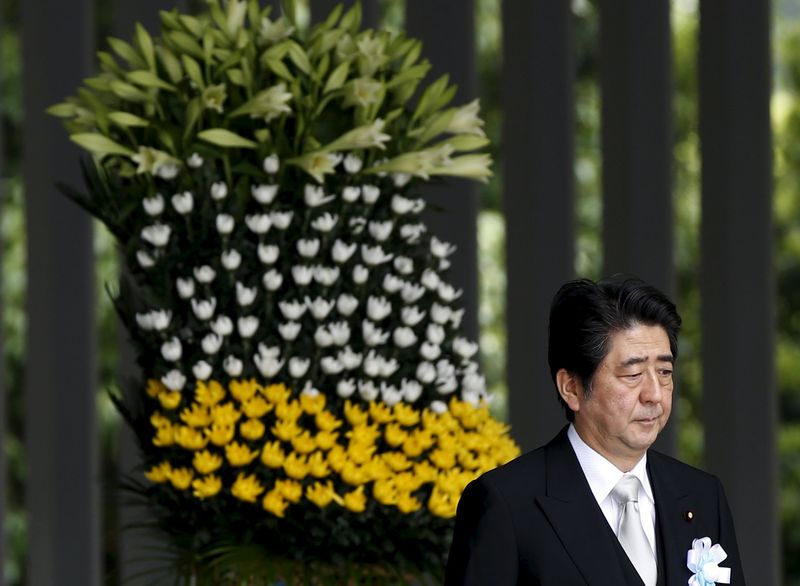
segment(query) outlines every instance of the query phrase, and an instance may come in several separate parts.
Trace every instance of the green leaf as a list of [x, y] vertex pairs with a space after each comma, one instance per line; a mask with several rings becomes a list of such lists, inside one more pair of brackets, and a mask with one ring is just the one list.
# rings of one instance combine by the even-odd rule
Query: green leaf
[[166, 129], [161, 128], [158, 132], [158, 138], [161, 144], [172, 154], [176, 154], [176, 146], [172, 136]]
[[173, 52], [165, 46], [159, 46], [156, 50], [159, 58], [170, 80], [174, 84], [179, 83], [183, 77], [183, 70], [180, 62]]
[[169, 33], [166, 37], [174, 46], [183, 52], [192, 56], [198, 59], [202, 59], [205, 57], [202, 49], [195, 39], [195, 38], [181, 31], [174, 31]]
[[135, 49], [128, 43], [120, 39], [109, 37], [108, 42], [112, 50], [132, 66], [138, 68], [146, 68], [147, 64], [145, 62]]
[[244, 87], [246, 85], [243, 74], [241, 69], [230, 69], [226, 72], [229, 79], [233, 84]]
[[191, 134], [199, 119], [202, 112], [202, 105], [199, 97], [194, 97], [188, 104], [186, 108], [186, 119], [184, 125], [183, 137], [185, 141]]
[[105, 75], [101, 75], [93, 77], [86, 78], [83, 83], [88, 87], [101, 92], [111, 91], [110, 83], [115, 78], [110, 78]]
[[177, 89], [172, 85], [162, 80], [152, 72], [147, 70], [140, 70], [136, 71], [132, 71], [127, 74], [127, 78], [138, 85], [145, 87], [149, 87], [161, 89], [174, 92]]
[[201, 37], [203, 32], [203, 25], [199, 19], [190, 15], [182, 14], [178, 16], [180, 24], [189, 34], [196, 38]]
[[228, 148], [256, 148], [258, 144], [226, 129], [220, 128], [213, 128], [198, 133], [198, 138], [207, 142], [220, 146]]
[[227, 21], [225, 13], [222, 10], [218, 3], [213, 3], [209, 2], [208, 5], [209, 12], [211, 16], [213, 21], [219, 29], [223, 31], [227, 31]]
[[312, 67], [307, 55], [301, 46], [297, 43], [293, 41], [289, 41], [289, 49], [288, 54], [293, 63], [305, 74], [310, 75]]
[[328, 72], [331, 62], [329, 53], [322, 54], [322, 56], [317, 65], [315, 73], [317, 79], [324, 79]]
[[178, 14], [177, 9], [174, 9], [170, 11], [159, 11], [159, 15], [162, 25], [162, 29], [167, 29], [176, 30], [181, 28]]
[[98, 51], [97, 54], [98, 60], [100, 61], [102, 70], [108, 72], [121, 77], [123, 74], [121, 69], [115, 59], [110, 53], [103, 51]]
[[332, 29], [336, 24], [340, 18], [342, 14], [343, 10], [343, 6], [341, 3], [336, 5], [321, 25], [321, 28], [326, 29]]
[[287, 81], [292, 82], [294, 78], [291, 73], [282, 60], [278, 59], [266, 59], [265, 64], [273, 73]]
[[485, 147], [491, 142], [487, 137], [470, 134], [463, 134], [454, 136], [453, 136], [442, 141], [440, 144], [448, 144], [452, 146], [455, 151], [463, 152], [476, 150]]
[[271, 139], [271, 134], [269, 128], [262, 128], [255, 131], [255, 136], [259, 143], [268, 143]]
[[135, 102], [148, 102], [151, 98], [147, 93], [132, 85], [119, 80], [110, 81], [110, 88], [113, 93], [122, 99]]
[[136, 23], [136, 29], [135, 33], [137, 45], [147, 64], [150, 70], [155, 70], [155, 54], [152, 39], [147, 31], [140, 23]]
[[339, 27], [348, 31], [353, 35], [357, 34], [361, 25], [362, 15], [361, 5], [360, 2], [356, 2], [352, 7], [342, 18]]
[[425, 77], [430, 69], [430, 65], [427, 61], [413, 66], [403, 69], [387, 83], [387, 88], [391, 89], [408, 81], [413, 80], [419, 80]]
[[411, 47], [405, 57], [401, 66], [401, 70], [409, 67], [417, 61], [420, 57], [423, 46], [422, 42], [415, 39]]
[[123, 111], [117, 111], [109, 113], [108, 118], [117, 125], [125, 127], [144, 127], [149, 126], [149, 121], [145, 119]]
[[446, 74], [440, 77], [428, 87], [422, 95], [412, 116], [412, 122], [434, 111], [433, 104], [437, 102], [446, 89], [450, 77]]
[[213, 64], [213, 53], [215, 45], [214, 36], [212, 30], [206, 30], [206, 31], [203, 37], [203, 47], [204, 59], [205, 63], [209, 66]]
[[72, 118], [77, 112], [77, 107], [75, 104], [67, 102], [63, 102], [53, 105], [46, 109], [46, 113], [59, 118]]
[[200, 66], [193, 58], [187, 55], [183, 55], [182, 60], [185, 70], [188, 76], [201, 91], [205, 88], [205, 84]]
[[102, 156], [115, 154], [119, 155], [130, 156], [135, 153], [131, 150], [121, 145], [101, 134], [95, 133], [81, 133], [71, 135], [69, 139], [83, 148], [89, 151]]
[[346, 80], [349, 73], [350, 65], [350, 61], [345, 61], [336, 67], [327, 80], [322, 93], [328, 93], [341, 88]]

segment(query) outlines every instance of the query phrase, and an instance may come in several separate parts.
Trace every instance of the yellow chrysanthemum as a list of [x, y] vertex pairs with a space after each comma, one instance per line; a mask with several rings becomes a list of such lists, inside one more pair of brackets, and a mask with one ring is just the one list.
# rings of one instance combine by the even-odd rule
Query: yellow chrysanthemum
[[241, 408], [246, 417], [256, 419], [261, 418], [274, 407], [261, 396], [254, 396], [242, 404]]
[[390, 477], [389, 479], [381, 480], [374, 482], [372, 491], [375, 499], [380, 503], [386, 505], [394, 505], [397, 501], [397, 489], [393, 480]]
[[428, 501], [428, 508], [433, 515], [445, 518], [451, 518], [455, 516], [457, 506], [458, 498], [449, 493], [446, 493], [435, 487], [434, 488]]
[[403, 402], [399, 402], [393, 407], [395, 420], [401, 425], [408, 427], [417, 425], [420, 419], [420, 413], [411, 406]]
[[441, 470], [448, 470], [452, 468], [456, 465], [456, 457], [454, 452], [446, 449], [438, 448], [429, 455], [429, 460]]
[[208, 440], [201, 431], [187, 426], [177, 426], [174, 431], [174, 435], [175, 443], [188, 450], [197, 450], [205, 448], [208, 442]]
[[255, 502], [258, 497], [264, 490], [264, 488], [258, 479], [254, 474], [245, 475], [244, 473], [239, 473], [231, 489], [233, 496], [245, 502]]
[[342, 498], [335, 492], [332, 481], [328, 481], [327, 483], [316, 482], [312, 485], [306, 488], [306, 498], [314, 504], [321, 508], [324, 508], [329, 505], [331, 501], [335, 501], [341, 504], [343, 503]]
[[213, 406], [211, 410], [212, 417], [214, 424], [222, 426], [232, 426], [236, 424], [241, 417], [241, 413], [236, 408], [233, 403], [228, 402], [228, 403]]
[[392, 447], [401, 446], [408, 436], [408, 433], [402, 429], [400, 425], [396, 423], [393, 423], [386, 426], [384, 433], [385, 441]]
[[235, 429], [233, 425], [223, 425], [215, 423], [209, 428], [205, 429], [205, 432], [210, 441], [215, 445], [221, 447], [226, 445], [233, 440], [235, 433]]
[[315, 415], [315, 425], [322, 431], [329, 432], [333, 431], [341, 426], [342, 422], [329, 411], [321, 411]]
[[212, 453], [206, 450], [196, 452], [193, 458], [193, 467], [201, 474], [210, 474], [220, 468], [223, 463], [223, 459], [220, 455]]
[[290, 439], [294, 450], [301, 454], [306, 454], [310, 453], [316, 449], [316, 443], [313, 437], [311, 436], [309, 431], [304, 431]]
[[279, 384], [273, 384], [268, 386], [262, 391], [265, 396], [271, 403], [276, 405], [284, 403], [288, 400], [291, 394], [285, 384], [281, 383]]
[[267, 493], [262, 501], [262, 505], [265, 510], [275, 515], [275, 516], [283, 518], [285, 511], [289, 504], [278, 491], [273, 489], [273, 490]]
[[248, 420], [240, 424], [240, 434], [246, 439], [254, 441], [260, 439], [265, 434], [265, 425], [258, 419], [248, 419]]
[[169, 480], [172, 468], [168, 461], [164, 461], [159, 464], [152, 467], [145, 474], [146, 478], [155, 483], [163, 483]]
[[166, 392], [166, 388], [160, 380], [151, 379], [147, 381], [146, 392], [149, 397], [154, 398], [158, 397], [161, 393]]
[[256, 451], [252, 450], [247, 446], [237, 442], [233, 442], [225, 446], [226, 458], [230, 465], [236, 467], [241, 467], [249, 464], [258, 457], [259, 453]]
[[292, 420], [280, 420], [271, 429], [272, 434], [276, 437], [284, 441], [291, 441], [291, 439], [300, 434], [301, 430], [296, 421]]
[[223, 387], [216, 381], [212, 381], [206, 382], [202, 381], [198, 381], [195, 388], [195, 398], [196, 402], [204, 406], [211, 407], [218, 404], [220, 402], [226, 397], [226, 393]]
[[211, 475], [196, 479], [192, 483], [193, 493], [196, 498], [203, 499], [212, 497], [219, 493], [222, 487], [222, 483], [220, 477], [213, 475]]
[[193, 427], [204, 427], [208, 425], [212, 422], [211, 414], [209, 408], [198, 403], [194, 403], [191, 407], [188, 407], [181, 411], [180, 416], [181, 420], [187, 425]]
[[340, 473], [342, 480], [348, 484], [355, 486], [361, 485], [369, 481], [370, 477], [365, 467], [360, 466], [352, 461], [346, 461]]
[[378, 423], [385, 424], [393, 421], [394, 415], [391, 408], [383, 403], [375, 402], [370, 402], [369, 407], [369, 413], [372, 420]]
[[318, 451], [314, 453], [309, 457], [308, 461], [309, 473], [316, 478], [323, 478], [329, 475], [330, 471], [329, 465], [323, 453]]
[[192, 470], [188, 468], [177, 468], [172, 470], [169, 476], [169, 480], [174, 487], [179, 490], [186, 490], [190, 485], [194, 475]]
[[295, 453], [290, 453], [285, 460], [283, 464], [284, 472], [291, 478], [298, 480], [304, 479], [308, 472], [308, 464], [305, 456], [301, 456]]
[[348, 400], [346, 400], [344, 409], [346, 418], [351, 425], [355, 426], [365, 424], [368, 416], [366, 412], [357, 405], [352, 403]]
[[326, 451], [331, 449], [336, 443], [339, 435], [338, 432], [321, 431], [315, 435], [315, 439], [316, 445], [322, 450]]
[[284, 451], [281, 447], [279, 442], [275, 441], [265, 443], [262, 449], [261, 456], [261, 460], [263, 464], [271, 468], [278, 468], [282, 467], [285, 459]]
[[414, 473], [423, 483], [434, 482], [438, 476], [438, 472], [435, 467], [426, 461], [414, 463]]
[[327, 457], [328, 463], [335, 472], [341, 473], [347, 460], [347, 453], [341, 445], [337, 444], [328, 452]]
[[300, 397], [300, 403], [303, 410], [306, 414], [315, 415], [319, 413], [324, 409], [326, 402], [326, 396], [320, 393], [315, 394], [307, 393], [302, 393]]
[[172, 425], [165, 425], [157, 429], [153, 440], [153, 444], [158, 447], [166, 447], [174, 444], [174, 429]]
[[151, 423], [156, 429], [164, 427], [169, 427], [172, 425], [171, 420], [158, 411], [155, 411], [150, 418]]
[[477, 456], [472, 452], [468, 450], [460, 450], [457, 454], [458, 463], [465, 469], [472, 470], [478, 469], [480, 466], [480, 462]]
[[295, 503], [299, 502], [303, 494], [303, 488], [301, 483], [291, 480], [276, 480], [274, 490], [278, 491], [281, 496], [291, 503]]
[[180, 392], [172, 391], [166, 391], [158, 394], [158, 399], [163, 408], [169, 410], [173, 410], [177, 408], [180, 404], [182, 396]]
[[417, 435], [413, 435], [406, 438], [402, 445], [402, 450], [405, 455], [411, 458], [415, 458], [421, 455], [426, 449], [426, 447]]
[[364, 466], [367, 476], [372, 480], [383, 480], [391, 477], [394, 473], [392, 470], [381, 457], [373, 457]]
[[396, 472], [401, 472], [407, 470], [413, 466], [413, 464], [402, 452], [387, 452], [382, 455], [383, 460]]
[[303, 408], [299, 402], [295, 400], [278, 404], [275, 408], [275, 414], [280, 420], [285, 421], [296, 422], [303, 413]]
[[255, 380], [252, 379], [248, 380], [234, 380], [230, 382], [229, 387], [230, 394], [238, 401], [241, 403], [245, 402], [255, 395], [260, 385], [257, 384]]
[[408, 514], [417, 511], [422, 507], [422, 503], [415, 497], [408, 493], [400, 493], [397, 498], [396, 505], [399, 510], [404, 514]]
[[377, 448], [374, 444], [370, 444], [356, 441], [351, 441], [348, 446], [347, 453], [348, 458], [358, 465], [363, 464], [367, 462], [371, 459]]
[[344, 495], [343, 496], [343, 505], [352, 512], [356, 513], [360, 513], [364, 511], [366, 507], [366, 497], [364, 493], [364, 487], [363, 485]]
[[425, 481], [425, 480], [418, 476], [412, 472], [405, 472], [397, 474], [394, 478], [394, 481], [397, 487], [398, 491], [408, 493], [413, 492], [420, 488]]

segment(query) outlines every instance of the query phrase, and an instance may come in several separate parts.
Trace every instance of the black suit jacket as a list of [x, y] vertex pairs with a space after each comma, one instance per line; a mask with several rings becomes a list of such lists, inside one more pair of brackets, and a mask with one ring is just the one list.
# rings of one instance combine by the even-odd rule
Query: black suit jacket
[[[482, 476], [468, 485], [460, 499], [445, 580], [447, 586], [477, 585], [502, 586], [519, 584], [547, 586], [642, 586], [642, 582], [620, 545], [592, 494], [564, 429], [550, 443]], [[731, 568], [731, 586], [741, 586], [745, 583], [731, 515], [723, 489], [717, 478], [652, 450], [648, 454], [648, 473], [655, 499], [658, 578], [659, 586], [686, 586], [691, 575], [685, 562], [694, 538], [707, 537], [724, 548], [729, 557], [720, 566]]]

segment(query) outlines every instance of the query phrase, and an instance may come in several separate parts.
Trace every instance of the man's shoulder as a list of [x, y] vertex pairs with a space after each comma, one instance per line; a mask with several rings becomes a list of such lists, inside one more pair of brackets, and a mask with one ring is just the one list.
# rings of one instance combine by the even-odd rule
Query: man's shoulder
[[655, 450], [649, 450], [647, 455], [648, 459], [648, 465], [651, 473], [664, 478], [675, 484], [690, 484], [697, 488], [704, 487], [710, 490], [716, 491], [719, 484], [719, 480], [715, 475], [688, 464], [668, 455], [662, 453]]
[[527, 452], [508, 462], [482, 475], [477, 482], [489, 490], [496, 491], [513, 500], [517, 496], [524, 496], [526, 500], [538, 494], [544, 493], [546, 489], [546, 452], [550, 444], [548, 444]]

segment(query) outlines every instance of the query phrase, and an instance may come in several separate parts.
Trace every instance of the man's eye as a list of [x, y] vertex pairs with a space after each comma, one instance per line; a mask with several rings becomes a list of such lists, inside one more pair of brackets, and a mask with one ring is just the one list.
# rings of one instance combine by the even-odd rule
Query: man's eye
[[661, 369], [659, 372], [660, 375], [664, 377], [668, 377], [672, 375], [673, 371], [670, 369]]
[[631, 374], [625, 375], [625, 378], [629, 380], [636, 380], [641, 377], [641, 374], [643, 373], [634, 373], [636, 374]]

